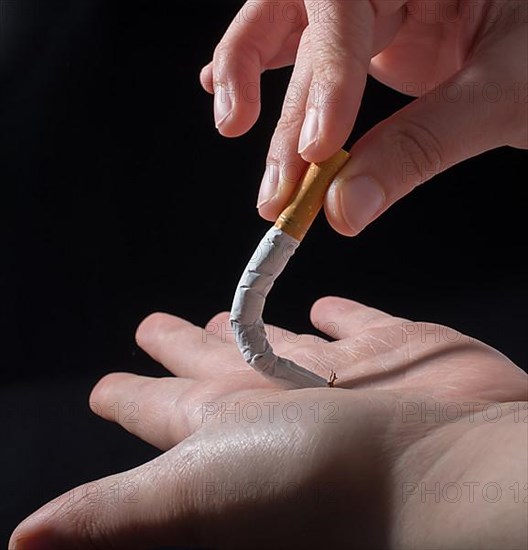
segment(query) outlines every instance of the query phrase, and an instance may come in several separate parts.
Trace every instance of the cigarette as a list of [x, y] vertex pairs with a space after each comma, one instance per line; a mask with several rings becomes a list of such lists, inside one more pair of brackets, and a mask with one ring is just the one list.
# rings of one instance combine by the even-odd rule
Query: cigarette
[[306, 369], [290, 360], [275, 355], [267, 337], [262, 316], [267, 295], [305, 236], [321, 208], [328, 188], [333, 179], [349, 158], [348, 152], [341, 150], [325, 162], [310, 165], [295, 196], [263, 238], [258, 246], [244, 271], [237, 287], [232, 306], [230, 320], [237, 344], [246, 362], [258, 372], [269, 378], [286, 380], [300, 388], [333, 386], [336, 375], [332, 372], [328, 380]]

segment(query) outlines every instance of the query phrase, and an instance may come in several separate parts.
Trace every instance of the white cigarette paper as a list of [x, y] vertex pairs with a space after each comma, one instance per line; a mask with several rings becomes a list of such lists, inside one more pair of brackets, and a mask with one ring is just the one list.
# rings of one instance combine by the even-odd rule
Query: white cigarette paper
[[248, 264], [239, 282], [233, 301], [230, 318], [238, 346], [246, 362], [257, 371], [267, 377], [287, 380], [301, 388], [312, 387], [328, 387], [328, 381], [287, 359], [275, 355], [266, 335], [264, 322], [262, 316], [266, 298], [276, 279], [281, 273], [299, 245], [299, 241], [274, 226], [265, 235]]

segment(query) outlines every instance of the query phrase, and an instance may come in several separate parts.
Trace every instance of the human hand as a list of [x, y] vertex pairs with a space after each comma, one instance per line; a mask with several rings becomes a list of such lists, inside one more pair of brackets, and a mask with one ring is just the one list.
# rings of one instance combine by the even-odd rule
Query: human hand
[[323, 161], [343, 146], [354, 125], [368, 73], [389, 86], [418, 99], [372, 129], [351, 148], [351, 159], [330, 187], [324, 209], [331, 225], [343, 235], [354, 235], [418, 185], [459, 162], [493, 148], [507, 145], [520, 148], [528, 148], [528, 51], [526, 47], [528, 4], [523, 0], [315, 0], [276, 2], [253, 0], [245, 4], [215, 50], [213, 61], [202, 70], [201, 81], [206, 90], [215, 94], [215, 118], [220, 134], [233, 137], [243, 134], [253, 126], [260, 112], [260, 74], [267, 70], [295, 64], [281, 117], [271, 142], [258, 201], [260, 215], [273, 222], [294, 192], [307, 163]]
[[[93, 410], [113, 421], [116, 402], [121, 410], [131, 403], [137, 404], [137, 422], [119, 418], [125, 429], [167, 452], [147, 464], [72, 490], [41, 508], [15, 529], [9, 549], [144, 548], [167, 545], [199, 545], [218, 548], [425, 548], [522, 548], [526, 544], [527, 376], [504, 356], [485, 345], [445, 327], [409, 322], [341, 298], [325, 298], [313, 305], [311, 321], [337, 340], [329, 343], [310, 335], [299, 336], [268, 326], [277, 352], [325, 376], [333, 369], [338, 375], [337, 388], [286, 390], [247, 367], [230, 337], [227, 312], [214, 317], [204, 330], [171, 315], [156, 314], [146, 319], [137, 331], [138, 344], [176, 376], [158, 379], [123, 373], [109, 374], [96, 385], [90, 398]], [[473, 487], [474, 499], [465, 494], [453, 502], [453, 487], [466, 491]], [[496, 487], [502, 488], [502, 498], [494, 503]], [[492, 490], [484, 495], [485, 484], [492, 484]]]

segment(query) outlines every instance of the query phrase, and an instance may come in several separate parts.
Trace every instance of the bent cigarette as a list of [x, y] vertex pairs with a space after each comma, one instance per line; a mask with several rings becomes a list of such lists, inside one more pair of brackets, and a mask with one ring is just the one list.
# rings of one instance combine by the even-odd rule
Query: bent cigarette
[[327, 161], [310, 165], [304, 177], [299, 190], [289, 205], [280, 215], [275, 224], [265, 235], [248, 264], [239, 282], [233, 301], [230, 318], [232, 328], [235, 334], [237, 344], [244, 358], [249, 365], [266, 377], [284, 379], [302, 388], [332, 386], [335, 379], [333, 372], [328, 380], [298, 365], [292, 361], [275, 355], [266, 335], [264, 322], [262, 316], [266, 298], [275, 281], [282, 272], [312, 224], [322, 206], [327, 189], [333, 179], [349, 158], [349, 154], [341, 150]]

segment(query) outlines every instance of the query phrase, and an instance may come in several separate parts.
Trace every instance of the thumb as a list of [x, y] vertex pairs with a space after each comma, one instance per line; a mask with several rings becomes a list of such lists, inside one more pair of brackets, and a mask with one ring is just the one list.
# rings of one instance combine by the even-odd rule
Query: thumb
[[39, 549], [66, 550], [91, 548], [136, 549], [170, 545], [175, 540], [184, 544], [195, 544], [201, 542], [194, 539], [196, 531], [192, 529], [190, 517], [196, 512], [196, 500], [191, 493], [188, 476], [184, 474], [192, 458], [192, 454], [179, 452], [175, 449], [137, 468], [82, 485], [65, 493], [42, 507], [21, 523], [12, 534], [9, 544], [9, 550], [30, 550]]
[[514, 82], [506, 84], [501, 80], [482, 79], [483, 72], [474, 67], [467, 67], [438, 87], [427, 93], [368, 132], [351, 150], [351, 158], [333, 182], [327, 195], [325, 209], [330, 224], [341, 234], [353, 237], [402, 197], [409, 193], [417, 186], [457, 163], [491, 149], [506, 145], [514, 145], [521, 113], [520, 101], [516, 101]]

